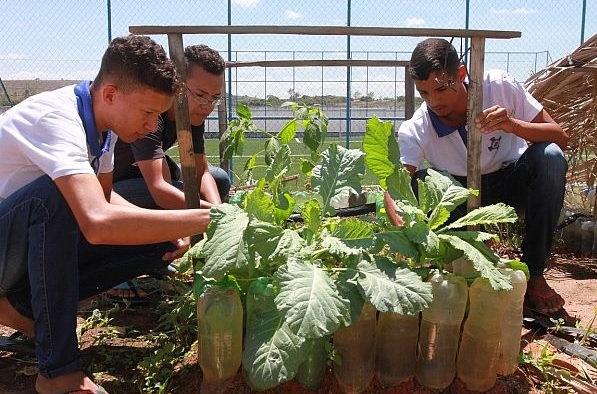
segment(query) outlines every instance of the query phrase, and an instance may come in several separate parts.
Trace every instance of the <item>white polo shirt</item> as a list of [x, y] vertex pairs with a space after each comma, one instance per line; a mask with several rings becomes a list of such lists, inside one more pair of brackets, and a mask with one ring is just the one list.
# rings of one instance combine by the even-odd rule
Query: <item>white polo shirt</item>
[[[443, 137], [439, 136], [431, 121], [426, 103], [423, 103], [410, 120], [403, 122], [399, 128], [398, 135], [402, 163], [414, 166], [417, 170], [423, 168], [424, 161], [428, 162], [432, 168], [448, 171], [451, 175], [462, 176], [467, 176], [467, 148], [457, 130]], [[496, 105], [506, 108], [511, 117], [529, 122], [539, 114], [543, 108], [541, 104], [526, 91], [522, 85], [506, 72], [499, 70], [490, 70], [485, 72], [483, 84], [483, 109]], [[499, 130], [489, 134], [482, 134], [481, 143], [481, 175], [494, 172], [517, 160], [528, 147], [525, 140], [513, 134]]]
[[[0, 197], [0, 201], [30, 182], [45, 174], [54, 179], [63, 176], [75, 174], [94, 174], [95, 172], [91, 165], [94, 157], [89, 154], [84, 127], [78, 112], [74, 84], [53, 91], [40, 93], [27, 99], [0, 115]], [[112, 132], [111, 147], [100, 157], [98, 172], [111, 172], [113, 168], [113, 155], [116, 135]]]

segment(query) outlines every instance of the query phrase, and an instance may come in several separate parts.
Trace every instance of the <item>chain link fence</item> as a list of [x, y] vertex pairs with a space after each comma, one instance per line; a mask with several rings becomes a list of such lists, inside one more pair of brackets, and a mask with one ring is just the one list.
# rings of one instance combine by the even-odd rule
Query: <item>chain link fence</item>
[[[101, 57], [111, 37], [128, 34], [130, 25], [314, 25], [408, 27], [521, 31], [522, 38], [510, 40], [486, 40], [485, 68], [503, 68], [522, 81], [555, 60], [571, 52], [597, 30], [597, 0], [528, 0], [523, 2], [511, 0], [484, 1], [480, 0], [330, 0], [326, 1], [252, 0], [144, 0], [48, 0], [41, 2], [30, 0], [0, 0], [0, 21], [3, 33], [0, 37], [0, 106], [8, 107], [37, 92], [62, 86], [83, 79], [93, 79], [99, 67]], [[289, 67], [248, 67], [231, 69], [227, 77], [230, 102], [242, 100], [252, 107], [259, 126], [276, 132], [288, 110], [279, 108], [280, 103], [289, 99], [322, 105], [330, 118], [330, 131], [340, 136], [364, 129], [364, 120], [374, 115], [397, 122], [404, 120], [404, 67]], [[349, 37], [339, 36], [245, 35], [184, 35], [184, 45], [204, 43], [218, 50], [229, 61], [324, 59], [408, 60], [412, 50], [421, 37]], [[455, 38], [453, 44], [463, 54], [470, 43], [465, 39]], [[216, 116], [207, 123], [207, 130], [217, 134]], [[165, 35], [152, 37], [167, 48], [167, 39]]]

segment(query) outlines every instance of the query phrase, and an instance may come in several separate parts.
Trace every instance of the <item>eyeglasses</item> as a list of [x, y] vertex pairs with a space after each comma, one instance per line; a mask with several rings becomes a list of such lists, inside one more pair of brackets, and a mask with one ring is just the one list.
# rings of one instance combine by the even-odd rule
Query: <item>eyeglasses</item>
[[223, 102], [223, 98], [219, 98], [212, 100], [207, 99], [193, 92], [187, 87], [187, 89], [193, 99], [198, 103], [202, 105], [217, 106]]

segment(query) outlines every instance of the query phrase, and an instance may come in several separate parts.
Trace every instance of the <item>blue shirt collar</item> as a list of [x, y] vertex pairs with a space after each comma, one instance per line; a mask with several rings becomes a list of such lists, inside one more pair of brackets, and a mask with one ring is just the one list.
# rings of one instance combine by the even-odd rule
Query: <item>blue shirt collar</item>
[[76, 85], [74, 89], [77, 99], [77, 105], [80, 118], [81, 117], [85, 131], [88, 145], [91, 155], [95, 157], [99, 157], [109, 150], [112, 136], [110, 130], [102, 133], [101, 139], [103, 144], [99, 146], [100, 136], [96, 128], [94, 115], [90, 91], [90, 81], [85, 80]]

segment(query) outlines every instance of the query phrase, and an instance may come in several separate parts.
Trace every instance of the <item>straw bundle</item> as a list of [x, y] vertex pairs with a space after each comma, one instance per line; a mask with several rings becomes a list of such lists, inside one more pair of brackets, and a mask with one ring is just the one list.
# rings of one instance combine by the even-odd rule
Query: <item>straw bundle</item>
[[[560, 124], [570, 137], [569, 148], [566, 153], [569, 161], [568, 181], [570, 185], [583, 185], [585, 191], [595, 187], [595, 182], [597, 171], [597, 34], [569, 55], [562, 58], [553, 63], [543, 70], [534, 74], [525, 82], [525, 86], [536, 99], [541, 102], [549, 114]], [[590, 206], [589, 210], [595, 213], [594, 207]], [[568, 190], [574, 191], [574, 186]]]

